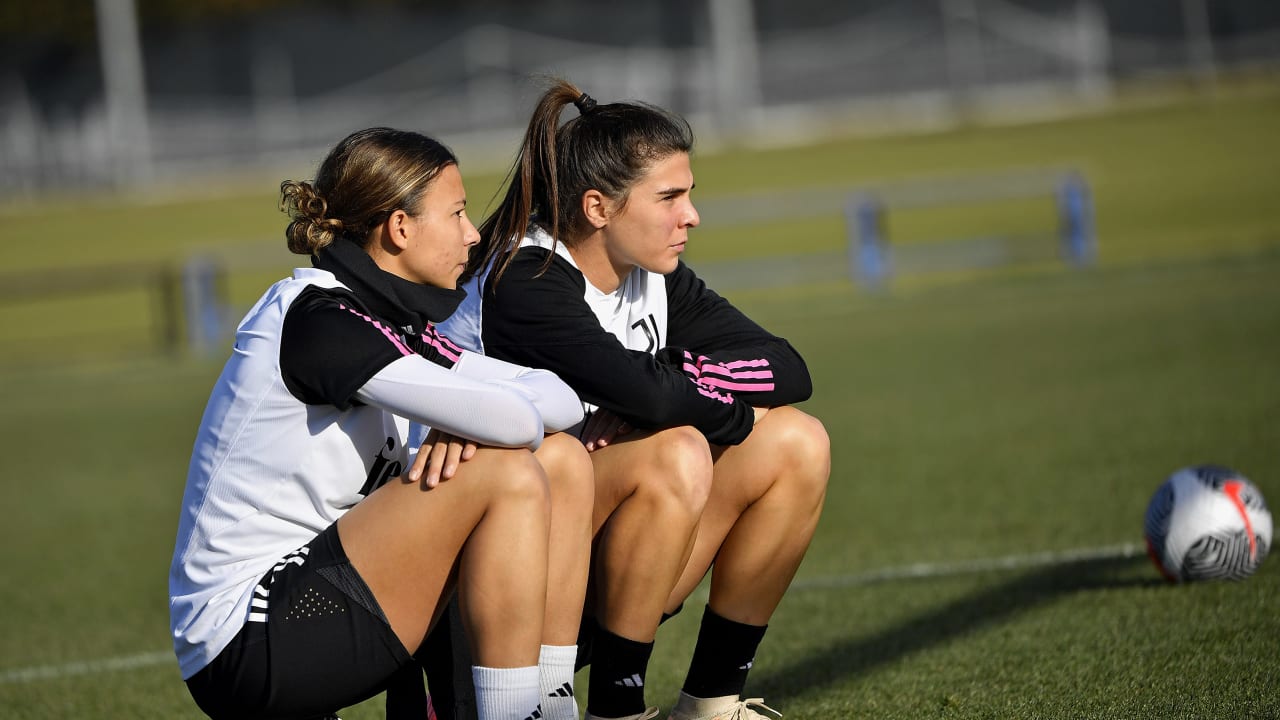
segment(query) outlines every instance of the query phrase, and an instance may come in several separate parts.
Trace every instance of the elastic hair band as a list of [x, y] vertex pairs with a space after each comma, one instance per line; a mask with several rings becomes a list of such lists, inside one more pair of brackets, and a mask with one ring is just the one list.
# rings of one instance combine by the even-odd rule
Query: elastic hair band
[[584, 92], [573, 103], [577, 108], [581, 115], [585, 115], [592, 111], [597, 105], [597, 101]]

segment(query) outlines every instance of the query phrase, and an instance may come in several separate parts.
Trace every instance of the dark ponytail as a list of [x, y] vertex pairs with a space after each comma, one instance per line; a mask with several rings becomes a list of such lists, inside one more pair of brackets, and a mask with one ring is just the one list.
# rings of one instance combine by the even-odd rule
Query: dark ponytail
[[[560, 80], [547, 90], [540, 99], [529, 122], [522, 145], [507, 176], [508, 188], [498, 208], [484, 220], [479, 229], [481, 240], [478, 248], [471, 253], [466, 275], [470, 276], [490, 264], [496, 256], [514, 247], [527, 232], [531, 215], [535, 212], [550, 225], [547, 229], [554, 239], [559, 237], [558, 211], [561, 200], [558, 194], [557, 146], [556, 137], [560, 116], [565, 106], [574, 103], [583, 93], [568, 82]], [[509, 255], [495, 271], [499, 277], [509, 261]]]
[[[495, 262], [494, 275], [500, 278], [532, 221], [558, 241], [571, 245], [585, 235], [580, 201], [583, 194], [593, 188], [624, 205], [631, 188], [655, 162], [678, 152], [691, 153], [693, 144], [692, 130], [683, 118], [655, 106], [630, 102], [600, 104], [569, 82], [557, 79], [540, 99], [528, 124], [523, 143], [507, 178], [508, 188], [498, 208], [480, 225], [481, 245], [470, 257], [467, 278]], [[567, 105], [575, 105], [579, 113], [560, 126], [560, 116]]]

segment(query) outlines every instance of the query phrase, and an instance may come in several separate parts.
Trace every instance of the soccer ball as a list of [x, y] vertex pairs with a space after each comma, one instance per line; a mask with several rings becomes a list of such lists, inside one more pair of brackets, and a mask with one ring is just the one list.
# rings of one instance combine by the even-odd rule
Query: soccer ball
[[1228, 468], [1212, 465], [1186, 467], [1175, 472], [1159, 486], [1149, 503], [1145, 518], [1145, 538], [1149, 555], [1162, 575], [1171, 582], [1213, 579], [1244, 579], [1255, 572], [1268, 552], [1272, 537], [1272, 518], [1260, 490], [1242, 475]]

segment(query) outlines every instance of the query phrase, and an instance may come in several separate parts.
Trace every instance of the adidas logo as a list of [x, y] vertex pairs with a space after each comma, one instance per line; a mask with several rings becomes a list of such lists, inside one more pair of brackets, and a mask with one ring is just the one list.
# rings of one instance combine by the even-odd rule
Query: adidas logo
[[531, 715], [527, 716], [524, 720], [540, 720], [542, 717], [541, 708], [540, 703]]
[[614, 681], [614, 685], [633, 688], [644, 687], [644, 679], [637, 673], [629, 677]]
[[574, 692], [570, 683], [566, 682], [553, 691], [548, 693], [546, 697], [574, 697]]

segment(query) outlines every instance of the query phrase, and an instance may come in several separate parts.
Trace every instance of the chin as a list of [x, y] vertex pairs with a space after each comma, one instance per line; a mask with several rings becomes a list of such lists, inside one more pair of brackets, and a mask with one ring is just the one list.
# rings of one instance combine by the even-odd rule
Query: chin
[[678, 266], [679, 256], [667, 258], [645, 264], [641, 267], [647, 271], [663, 275], [669, 274], [675, 271]]

